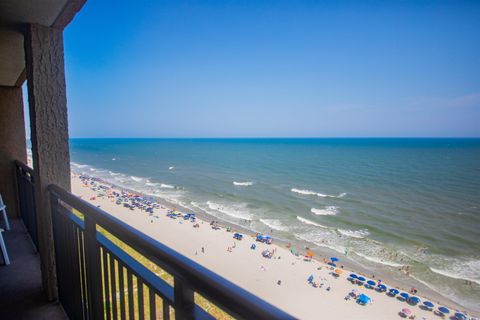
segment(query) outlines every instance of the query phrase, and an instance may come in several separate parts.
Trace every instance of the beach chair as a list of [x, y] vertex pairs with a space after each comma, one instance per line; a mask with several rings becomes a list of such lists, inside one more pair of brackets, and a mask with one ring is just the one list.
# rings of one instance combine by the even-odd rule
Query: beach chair
[[2, 213], [4, 221], [5, 227], [5, 228], [7, 231], [10, 230], [10, 227], [8, 218], [6, 212], [6, 206], [3, 201], [1, 194], [0, 195], [0, 210]]
[[5, 266], [10, 264], [10, 261], [8, 255], [3, 237], [3, 235], [4, 229], [0, 228], [0, 250], [2, 254]]

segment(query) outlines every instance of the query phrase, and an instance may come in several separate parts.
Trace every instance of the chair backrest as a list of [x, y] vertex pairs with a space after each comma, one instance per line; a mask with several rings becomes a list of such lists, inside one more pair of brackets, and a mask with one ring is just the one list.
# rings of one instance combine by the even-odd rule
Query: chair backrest
[[1, 194], [0, 195], [0, 207], [2, 207], [4, 205], [3, 200]]

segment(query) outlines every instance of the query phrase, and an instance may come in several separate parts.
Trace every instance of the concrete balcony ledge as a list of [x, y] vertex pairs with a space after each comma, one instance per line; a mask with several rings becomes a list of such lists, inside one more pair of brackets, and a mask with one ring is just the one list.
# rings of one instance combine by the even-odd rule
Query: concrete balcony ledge
[[39, 255], [37, 254], [21, 220], [19, 219], [10, 219], [12, 229], [3, 233], [9, 255], [12, 263], [8, 266], [0, 265], [0, 319], [6, 320], [9, 319], [68, 319], [61, 305], [57, 302], [49, 302], [42, 288], [42, 284]]

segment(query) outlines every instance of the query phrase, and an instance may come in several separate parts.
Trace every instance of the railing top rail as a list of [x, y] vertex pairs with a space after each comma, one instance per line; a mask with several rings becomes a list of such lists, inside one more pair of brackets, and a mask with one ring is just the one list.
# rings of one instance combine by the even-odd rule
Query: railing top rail
[[18, 160], [15, 160], [14, 162], [16, 166], [21, 168], [23, 170], [33, 175], [33, 169], [29, 167], [29, 166]]
[[251, 293], [241, 288], [224, 278], [182, 255], [171, 248], [157, 241], [109, 214], [100, 208], [96, 207], [59, 187], [51, 184], [48, 188], [52, 194], [71, 207], [76, 209], [89, 218], [94, 220], [99, 225], [174, 276], [187, 284], [194, 290], [203, 295], [235, 317], [253, 319], [294, 319], [291, 315], [275, 307]]

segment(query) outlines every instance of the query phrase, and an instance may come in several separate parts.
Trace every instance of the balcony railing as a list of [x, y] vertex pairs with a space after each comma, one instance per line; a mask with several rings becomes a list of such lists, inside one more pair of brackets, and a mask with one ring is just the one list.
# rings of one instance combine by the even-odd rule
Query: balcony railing
[[[293, 317], [227, 280], [123, 222], [55, 185], [50, 185], [49, 189], [51, 196], [51, 202], [59, 295], [60, 302], [71, 319], [169, 319], [173, 317], [177, 319], [211, 319], [214, 317], [200, 307], [195, 298], [198, 294], [234, 318], [245, 319], [292, 319]], [[169, 273], [173, 278], [173, 286], [132, 256], [118, 240], [155, 265]]]
[[17, 185], [17, 191], [19, 202], [19, 208], [22, 219], [27, 230], [36, 248], [38, 249], [37, 222], [37, 218], [35, 204], [35, 198], [34, 185], [33, 170], [29, 167], [19, 161], [15, 161]]

